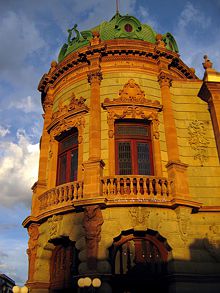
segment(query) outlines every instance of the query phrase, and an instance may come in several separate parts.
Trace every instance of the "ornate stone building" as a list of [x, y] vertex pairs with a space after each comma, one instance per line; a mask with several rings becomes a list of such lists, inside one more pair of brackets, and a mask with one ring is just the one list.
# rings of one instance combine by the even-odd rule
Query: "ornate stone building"
[[38, 88], [42, 95], [44, 125], [41, 138], [38, 182], [33, 185], [33, 197], [31, 214], [22, 224], [27, 228], [30, 237], [28, 245], [29, 273], [27, 284], [31, 292], [80, 292], [78, 279], [89, 276], [92, 280], [97, 277], [102, 281], [97, 291], [118, 293], [131, 292], [220, 292], [220, 126], [220, 73], [216, 72], [206, 55], [204, 63], [205, 72], [203, 81], [197, 77], [193, 68], [189, 68], [180, 58], [174, 37], [169, 33], [157, 34], [149, 25], [143, 24], [135, 17], [117, 13], [112, 19], [90, 30], [79, 32], [76, 25], [70, 30], [67, 43], [63, 45], [57, 62], [53, 60], [49, 72], [43, 75]]

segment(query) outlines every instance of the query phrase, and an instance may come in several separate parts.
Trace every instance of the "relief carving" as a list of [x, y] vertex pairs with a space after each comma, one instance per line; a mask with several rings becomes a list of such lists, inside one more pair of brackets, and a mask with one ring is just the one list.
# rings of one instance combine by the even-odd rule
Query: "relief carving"
[[39, 247], [38, 243], [39, 233], [39, 225], [37, 224], [31, 224], [28, 228], [29, 239], [28, 243], [27, 256], [28, 254], [29, 265], [28, 280], [29, 282], [33, 280], [33, 278], [35, 270], [35, 264], [37, 252], [38, 247]]
[[52, 217], [48, 219], [49, 229], [49, 234], [50, 238], [54, 238], [58, 237], [58, 232], [60, 223], [63, 217], [62, 215], [53, 215]]
[[207, 122], [197, 121], [199, 120], [194, 120], [189, 124], [188, 128], [189, 140], [188, 140], [191, 147], [195, 152], [194, 159], [200, 161], [201, 166], [203, 166], [204, 162], [208, 160], [208, 146], [210, 142], [209, 141], [207, 137], [207, 133], [206, 125], [208, 124], [208, 120]]
[[88, 73], [88, 82], [91, 84], [100, 84], [102, 79], [103, 79], [101, 71], [97, 71], [99, 70]]
[[140, 86], [132, 79], [130, 79], [124, 86], [122, 90], [119, 91], [119, 97], [115, 99], [114, 98], [111, 102], [109, 98], [105, 98], [103, 106], [122, 104], [139, 104], [147, 106], [157, 107], [162, 108], [158, 100], [153, 101], [145, 98], [145, 94], [143, 90], [141, 90]]
[[191, 222], [190, 217], [191, 213], [191, 209], [190, 208], [178, 207], [176, 210], [177, 219], [180, 233], [181, 239], [184, 241], [182, 242], [187, 242], [188, 239], [190, 226]]
[[85, 230], [85, 235], [87, 246], [87, 254], [88, 268], [92, 270], [94, 270], [95, 269], [97, 265], [98, 245], [101, 239], [101, 227], [104, 221], [100, 207], [97, 205], [92, 205], [94, 206], [89, 206], [85, 207], [84, 213], [83, 226]]
[[85, 118], [82, 116], [74, 116], [76, 117], [65, 118], [59, 121], [51, 130], [51, 136], [52, 138], [57, 136], [61, 134], [63, 131], [67, 131], [74, 127], [75, 127], [78, 129], [80, 138], [80, 142], [82, 142], [82, 131], [85, 126]]
[[112, 110], [108, 109], [108, 113], [107, 120], [109, 126], [109, 130], [108, 132], [109, 138], [113, 138], [114, 136], [114, 123], [116, 119], [122, 119], [127, 118], [140, 119], [151, 120], [152, 122], [153, 128], [152, 126], [153, 135], [155, 139], [159, 139], [159, 126], [158, 113], [153, 110], [153, 111], [146, 110], [141, 108], [142, 107], [134, 106], [127, 106], [129, 107], [125, 107], [118, 109]]
[[215, 224], [212, 225], [211, 224], [207, 233], [206, 232], [206, 237], [203, 239], [204, 247], [217, 262], [220, 262], [220, 238], [219, 227]]
[[158, 81], [160, 85], [160, 87], [166, 86], [171, 87], [172, 85], [172, 79], [167, 74], [162, 71], [159, 75], [158, 77]]
[[129, 212], [131, 216], [132, 222], [133, 227], [140, 225], [145, 225], [147, 220], [148, 220], [150, 213], [151, 212], [147, 210], [142, 208], [143, 207], [133, 207], [129, 209]]
[[52, 119], [56, 119], [58, 117], [66, 114], [69, 112], [73, 112], [77, 113], [84, 110], [88, 112], [88, 108], [85, 103], [86, 99], [82, 97], [78, 98], [77, 99], [74, 93], [75, 92], [72, 92], [71, 99], [68, 105], [66, 104], [64, 104], [64, 100], [63, 102], [61, 98], [58, 104], [58, 110], [52, 114]]

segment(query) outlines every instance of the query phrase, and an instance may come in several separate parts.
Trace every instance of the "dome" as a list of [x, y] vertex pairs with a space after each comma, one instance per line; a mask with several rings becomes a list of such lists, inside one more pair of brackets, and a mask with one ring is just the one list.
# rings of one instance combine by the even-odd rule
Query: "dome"
[[[152, 43], [154, 44], [156, 41], [156, 37], [157, 33], [147, 24], [142, 24], [138, 19], [133, 16], [127, 15], [123, 16], [118, 13], [116, 13], [109, 22], [105, 21], [99, 25], [89, 30], [83, 31], [80, 32], [77, 28], [77, 24], [75, 24], [73, 28], [67, 30], [69, 34], [68, 37], [67, 43], [64, 44], [61, 49], [58, 57], [58, 61], [61, 62], [66, 56], [72, 52], [76, 51], [80, 48], [89, 45], [92, 38], [94, 32], [98, 32], [102, 41], [105, 41], [115, 39], [123, 39], [140, 40]], [[176, 42], [174, 38], [171, 33], [167, 33], [162, 36], [164, 41], [167, 49], [174, 52], [178, 52], [178, 48]], [[75, 36], [72, 35], [75, 34]]]

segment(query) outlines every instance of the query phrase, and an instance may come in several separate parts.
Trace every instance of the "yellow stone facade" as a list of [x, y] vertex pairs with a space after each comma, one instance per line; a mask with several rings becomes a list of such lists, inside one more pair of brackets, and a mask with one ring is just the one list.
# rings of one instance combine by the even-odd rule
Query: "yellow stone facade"
[[[29, 261], [29, 274], [27, 284], [31, 292], [80, 292], [76, 281], [82, 276], [99, 277], [103, 283], [97, 292], [148, 292], [146, 288], [160, 292], [219, 292], [220, 288], [220, 167], [219, 163], [220, 151], [219, 145], [220, 129], [220, 85], [219, 74], [209, 66], [205, 70], [205, 80], [198, 79], [193, 70], [182, 62], [178, 54], [167, 50], [160, 42], [153, 44], [136, 40], [117, 40], [101, 41], [95, 34], [91, 44], [69, 55], [60, 63], [52, 62], [49, 72], [42, 77], [39, 85], [44, 113], [44, 127], [42, 131], [38, 180], [33, 187], [32, 214], [22, 223], [28, 230], [30, 238], [28, 251]], [[141, 291], [137, 283], [130, 289], [118, 286], [114, 276], [109, 249], [127, 237], [143, 237], [153, 239], [166, 249], [166, 273], [160, 279], [164, 289], [157, 288], [158, 276], [151, 277], [151, 285], [142, 277], [146, 291]], [[152, 149], [154, 175], [116, 175], [115, 162], [116, 158], [114, 124], [118, 119], [125, 120], [132, 119], [148, 121], [151, 129]], [[78, 129], [78, 166], [77, 181], [57, 185], [58, 136], [72, 128]], [[67, 272], [70, 265], [74, 267], [71, 281]], [[178, 66], [170, 66], [173, 59], [178, 60]], [[61, 264], [57, 267], [55, 249]], [[71, 261], [66, 257], [71, 254]], [[59, 254], [60, 247], [63, 252]], [[79, 56], [83, 56], [83, 62]]]

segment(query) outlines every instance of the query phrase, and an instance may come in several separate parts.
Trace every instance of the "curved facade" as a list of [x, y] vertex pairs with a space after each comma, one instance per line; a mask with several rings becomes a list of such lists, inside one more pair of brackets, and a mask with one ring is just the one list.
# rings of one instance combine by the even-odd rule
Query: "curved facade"
[[[93, 281], [97, 276], [102, 282], [96, 292], [145, 292], [150, 289], [159, 292], [187, 292], [192, 292], [201, 285], [200, 292], [219, 292], [220, 258], [219, 254], [220, 228], [220, 191], [219, 141], [220, 109], [219, 98], [220, 76], [207, 58], [204, 63], [205, 77], [203, 81], [197, 78], [193, 69], [184, 64], [180, 58], [175, 40], [169, 32], [164, 36], [157, 34], [146, 25], [141, 25], [136, 18], [128, 16], [115, 15], [109, 23], [104, 23], [89, 31], [80, 33], [72, 38], [70, 29], [68, 43], [62, 47], [58, 63], [53, 60], [49, 72], [43, 75], [38, 88], [42, 95], [42, 104], [44, 112], [44, 126], [41, 139], [38, 180], [33, 187], [32, 213], [23, 223], [29, 234], [29, 273], [27, 285], [32, 292], [80, 292], [78, 280], [89, 276]], [[142, 37], [148, 30], [148, 40]], [[108, 30], [110, 38], [106, 37]]]

